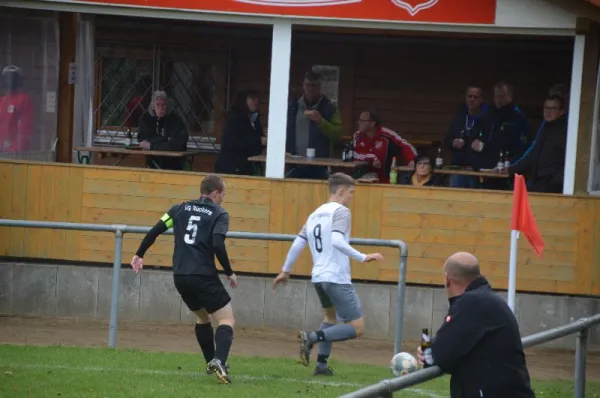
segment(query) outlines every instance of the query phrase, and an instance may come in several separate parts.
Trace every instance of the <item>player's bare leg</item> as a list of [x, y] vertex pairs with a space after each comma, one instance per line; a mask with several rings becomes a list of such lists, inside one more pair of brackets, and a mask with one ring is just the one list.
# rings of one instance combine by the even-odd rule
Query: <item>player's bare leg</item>
[[[314, 376], [322, 375], [327, 376], [333, 376], [334, 374], [332, 368], [328, 366], [328, 360], [331, 354], [332, 348], [332, 342], [325, 342], [325, 341], [318, 344], [318, 349], [317, 364], [313, 372]], [[336, 311], [334, 306], [329, 308], [324, 308], [324, 318], [320, 328], [320, 330], [324, 330], [335, 325], [336, 323]]]
[[233, 339], [233, 328], [235, 324], [231, 303], [228, 303], [226, 306], [211, 314], [218, 326], [215, 333], [215, 340], [216, 346], [214, 358], [207, 364], [207, 373], [214, 373], [219, 381], [224, 384], [229, 384], [231, 381], [226, 364], [232, 343]]

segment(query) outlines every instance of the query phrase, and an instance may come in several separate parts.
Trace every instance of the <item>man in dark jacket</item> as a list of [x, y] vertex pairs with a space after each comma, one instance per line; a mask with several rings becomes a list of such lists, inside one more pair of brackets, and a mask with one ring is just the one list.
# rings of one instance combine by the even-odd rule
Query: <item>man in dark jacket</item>
[[234, 104], [229, 112], [222, 138], [219, 156], [215, 164], [215, 172], [224, 174], [253, 175], [253, 164], [247, 159], [250, 157], [260, 155], [267, 142], [267, 138], [264, 134], [258, 110], [259, 103], [258, 92], [251, 90], [244, 90], [239, 93]]
[[[289, 104], [288, 111], [286, 151], [294, 155], [305, 156], [308, 148], [315, 148], [315, 157], [322, 158], [328, 158], [333, 144], [339, 142], [342, 136], [342, 126], [340, 112], [336, 105], [321, 92], [321, 78], [318, 73], [310, 71], [305, 74], [303, 85], [303, 95]], [[297, 167], [290, 173], [290, 177], [294, 178], [327, 179], [326, 168], [311, 166]]]
[[567, 129], [568, 125], [563, 98], [557, 95], [549, 95], [544, 102], [544, 124], [536, 139], [523, 157], [516, 162], [508, 169], [508, 173], [512, 175], [516, 173], [529, 175], [528, 182], [529, 190], [533, 192], [562, 193], [566, 152]]
[[[473, 154], [473, 166], [476, 170], [483, 169], [494, 169], [498, 163], [500, 156], [507, 156], [511, 163], [519, 159], [528, 148], [532, 140], [531, 135], [531, 130], [528, 120], [521, 110], [513, 103], [514, 88], [506, 82], [498, 82], [494, 89], [494, 101], [495, 107], [489, 109], [481, 119], [474, 134], [475, 139], [472, 143]], [[484, 181], [483, 187], [489, 189], [507, 189], [508, 185], [506, 179], [492, 178]]]
[[517, 320], [503, 298], [494, 292], [485, 277], [481, 275], [478, 260], [470, 253], [458, 252], [449, 257], [444, 265], [445, 275], [445, 285], [451, 306], [443, 323], [432, 342], [431, 351], [423, 355], [419, 349], [419, 362], [439, 366], [443, 372], [452, 375], [450, 383], [451, 398], [531, 398], [536, 397], [530, 386], [530, 381]]
[[[154, 91], [151, 102], [147, 111], [143, 113], [139, 120], [137, 140], [142, 148], [155, 151], [186, 151], [189, 135], [183, 122], [179, 116], [170, 109], [168, 97], [164, 91]], [[177, 170], [183, 169], [183, 164], [180, 158], [157, 156], [148, 156], [147, 161], [148, 167], [155, 168]]]
[[[452, 165], [457, 166], [472, 166], [471, 157], [473, 153], [471, 146], [472, 142], [475, 138], [472, 133], [478, 120], [484, 115], [488, 107], [483, 101], [483, 93], [481, 88], [476, 86], [469, 86], [466, 91], [464, 104], [462, 104], [450, 125], [445, 137], [445, 144], [446, 148], [452, 151]], [[450, 179], [450, 187], [474, 188], [478, 187], [478, 179], [472, 176], [452, 175]]]

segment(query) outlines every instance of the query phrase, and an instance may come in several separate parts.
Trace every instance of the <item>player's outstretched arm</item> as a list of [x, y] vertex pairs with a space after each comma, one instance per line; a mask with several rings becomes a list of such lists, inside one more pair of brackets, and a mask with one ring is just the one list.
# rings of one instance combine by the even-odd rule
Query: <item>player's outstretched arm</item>
[[141, 271], [143, 267], [143, 258], [146, 252], [153, 244], [158, 236], [167, 231], [171, 227], [173, 223], [172, 219], [168, 213], [167, 213], [157, 222], [145, 236], [140, 245], [136, 253], [131, 262], [131, 266], [133, 270], [137, 273]]
[[383, 256], [379, 253], [375, 253], [365, 254], [355, 249], [345, 241], [344, 235], [338, 232], [333, 232], [332, 237], [332, 245], [338, 250], [344, 254], [358, 261], [362, 262], [383, 261]]
[[237, 287], [237, 278], [232, 269], [225, 244], [226, 235], [229, 227], [229, 217], [228, 213], [223, 213], [217, 220], [213, 230], [212, 241], [214, 252], [226, 275], [232, 288]]
[[289, 276], [292, 269], [298, 257], [303, 250], [307, 244], [306, 233], [306, 229], [307, 228], [303, 227], [300, 233], [295, 239], [292, 244], [287, 254], [285, 262], [282, 268], [282, 272], [273, 280], [273, 289], [279, 284], [285, 284], [289, 280]]
[[351, 220], [350, 210], [345, 207], [341, 207], [336, 209], [333, 215], [332, 230], [331, 242], [333, 247], [349, 257], [361, 262], [367, 262], [383, 260], [383, 256], [378, 253], [365, 254], [353, 248], [345, 239], [345, 235], [350, 230]]

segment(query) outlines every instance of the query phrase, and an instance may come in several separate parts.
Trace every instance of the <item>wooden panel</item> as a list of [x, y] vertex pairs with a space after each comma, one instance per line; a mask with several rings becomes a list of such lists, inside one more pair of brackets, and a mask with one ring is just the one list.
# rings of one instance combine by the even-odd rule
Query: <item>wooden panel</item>
[[[66, 218], [67, 222], [82, 222], [82, 195], [84, 176], [84, 167], [69, 167], [68, 194], [68, 198], [66, 214]], [[79, 259], [79, 237], [81, 233], [77, 231], [67, 231], [65, 233], [66, 259], [73, 260]]]
[[[66, 167], [55, 167], [53, 200], [52, 217], [52, 221], [61, 222], [67, 222], [67, 215], [69, 204], [69, 197], [73, 194], [69, 191], [70, 173], [70, 168]], [[48, 258], [67, 258], [71, 251], [67, 249], [66, 241], [67, 233], [71, 234], [76, 233], [59, 230], [51, 232], [51, 251]]]
[[[41, 191], [42, 165], [29, 165], [27, 169], [27, 175], [26, 179], [27, 183], [25, 196], [20, 199], [25, 201], [25, 215], [27, 220], [40, 220], [40, 207], [42, 200]], [[44, 232], [39, 229], [31, 229], [26, 231], [23, 241], [23, 252], [22, 256], [28, 258], [35, 258], [38, 254], [38, 244]]]
[[[0, 167], [0, 187], [4, 190], [4, 194], [0, 196], [0, 218], [10, 218], [11, 212], [11, 207], [12, 195], [8, 194], [12, 190], [14, 171], [13, 172], [14, 166], [11, 164], [7, 164], [6, 167]], [[8, 255], [10, 242], [9, 243], [10, 228], [0, 227], [0, 255]]]
[[[446, 257], [457, 251], [470, 251], [479, 258], [484, 273], [497, 288], [507, 288], [511, 194], [504, 192], [457, 190], [398, 186], [360, 185], [351, 204], [353, 237], [401, 239], [409, 244], [408, 281], [412, 283], [441, 285], [442, 267]], [[1, 217], [23, 219], [152, 226], [173, 203], [196, 197], [202, 176], [198, 174], [54, 164], [29, 164], [16, 162], [0, 162], [0, 183], [11, 187], [12, 193], [0, 198]], [[600, 199], [530, 194], [533, 210], [547, 247], [542, 259], [535, 257], [525, 238], [519, 240], [517, 286], [519, 290], [573, 294], [600, 294], [600, 247], [595, 243], [600, 235]], [[328, 199], [326, 183], [318, 181], [276, 181], [232, 176], [225, 179], [228, 190], [224, 206], [231, 214], [231, 230], [296, 234], [312, 211]], [[6, 256], [62, 259], [113, 263], [114, 238], [110, 233], [51, 231], [11, 229], [0, 249]], [[279, 273], [291, 243], [229, 239], [228, 246], [236, 272]], [[364, 252], [379, 251], [386, 257], [381, 264], [352, 263], [354, 280], [395, 282], [398, 278], [399, 254], [395, 248], [360, 247]], [[159, 238], [146, 257], [148, 266], [171, 266], [173, 244], [171, 235]], [[142, 235], [125, 234], [123, 260], [128, 261], [138, 247]], [[305, 249], [294, 268], [294, 274], [310, 276], [312, 265], [309, 251]]]
[[[28, 167], [27, 164], [15, 164], [13, 168], [13, 178], [11, 208], [10, 219], [27, 219], [26, 213], [25, 200], [27, 193], [27, 188], [28, 182], [27, 171]], [[9, 255], [17, 257], [23, 257], [23, 243], [25, 230], [22, 228], [10, 228], [9, 237]]]
[[[273, 181], [271, 191], [271, 199], [269, 231], [278, 231], [284, 234], [284, 221], [286, 217], [285, 208], [285, 193], [284, 189], [285, 183], [282, 181]], [[289, 246], [281, 242], [269, 242], [268, 271], [271, 273], [277, 274], [280, 272], [283, 265], [282, 258], [285, 254], [283, 253], [284, 247], [289, 250]]]
[[[58, 167], [43, 167], [41, 171], [40, 196], [36, 199], [39, 203], [39, 212], [37, 220], [48, 221], [53, 221], [54, 197], [54, 185], [56, 180], [55, 175]], [[50, 258], [52, 243], [52, 237], [53, 231], [46, 229], [39, 229], [39, 237], [37, 255], [44, 258]]]

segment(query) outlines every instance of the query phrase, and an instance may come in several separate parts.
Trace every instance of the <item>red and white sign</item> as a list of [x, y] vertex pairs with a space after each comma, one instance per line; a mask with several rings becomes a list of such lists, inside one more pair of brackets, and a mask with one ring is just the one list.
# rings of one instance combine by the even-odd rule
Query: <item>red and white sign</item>
[[172, 9], [192, 10], [202, 12], [224, 13], [254, 15], [271, 15], [308, 18], [346, 19], [350, 20], [435, 23], [478, 24], [494, 24], [496, 13], [496, 0], [51, 0], [72, 3], [88, 3]]

